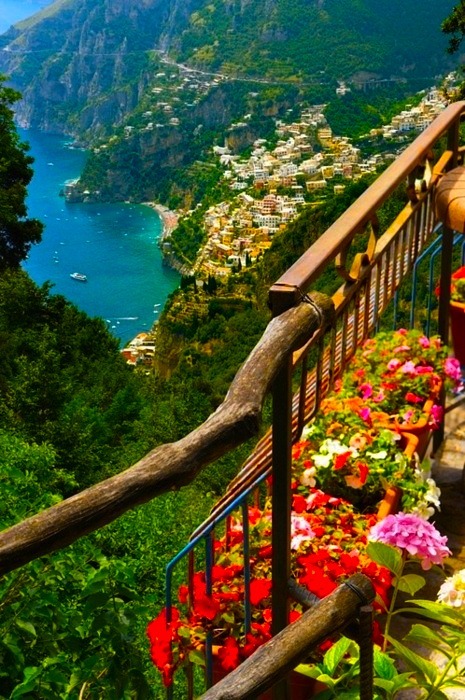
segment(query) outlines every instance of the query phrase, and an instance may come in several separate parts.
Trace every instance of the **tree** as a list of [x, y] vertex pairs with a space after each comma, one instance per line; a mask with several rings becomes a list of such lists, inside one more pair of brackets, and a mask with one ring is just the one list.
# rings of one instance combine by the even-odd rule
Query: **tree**
[[27, 218], [27, 208], [25, 203], [28, 185], [32, 177], [33, 173], [31, 166], [33, 158], [27, 154], [28, 146], [20, 141], [14, 125], [12, 105], [20, 98], [20, 94], [14, 90], [4, 85], [5, 77], [0, 75], [0, 271], [10, 268], [16, 268], [26, 258], [32, 244], [40, 242], [43, 226], [38, 220]]

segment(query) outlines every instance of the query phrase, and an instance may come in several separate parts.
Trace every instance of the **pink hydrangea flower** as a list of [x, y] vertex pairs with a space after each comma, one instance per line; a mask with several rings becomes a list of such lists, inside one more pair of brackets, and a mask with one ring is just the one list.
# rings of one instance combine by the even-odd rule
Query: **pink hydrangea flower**
[[399, 513], [395, 515], [390, 515], [372, 527], [369, 534], [369, 539], [382, 542], [399, 548], [404, 556], [410, 556], [421, 560], [421, 565], [424, 570], [430, 569], [433, 564], [440, 565], [451, 552], [447, 546], [447, 537], [441, 535], [433, 524], [411, 513]]

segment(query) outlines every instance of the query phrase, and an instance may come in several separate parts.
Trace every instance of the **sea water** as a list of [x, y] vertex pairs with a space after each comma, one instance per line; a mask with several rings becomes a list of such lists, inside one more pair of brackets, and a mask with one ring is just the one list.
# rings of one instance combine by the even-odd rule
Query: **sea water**
[[[104, 319], [110, 331], [124, 344], [139, 332], [149, 330], [157, 319], [169, 293], [179, 284], [179, 275], [163, 264], [158, 242], [163, 227], [157, 213], [147, 206], [123, 203], [113, 204], [86, 204], [68, 203], [60, 194], [66, 181], [79, 177], [86, 155], [84, 151], [71, 148], [66, 138], [33, 130], [18, 129], [21, 139], [30, 143], [30, 153], [34, 158], [34, 176], [28, 188], [28, 216], [42, 221], [45, 226], [41, 243], [32, 247], [28, 258], [23, 265], [34, 281], [41, 284], [47, 281], [53, 283], [52, 291], [63, 295], [91, 316], [98, 316]], [[87, 282], [73, 280], [70, 276], [75, 271], [87, 276]]]

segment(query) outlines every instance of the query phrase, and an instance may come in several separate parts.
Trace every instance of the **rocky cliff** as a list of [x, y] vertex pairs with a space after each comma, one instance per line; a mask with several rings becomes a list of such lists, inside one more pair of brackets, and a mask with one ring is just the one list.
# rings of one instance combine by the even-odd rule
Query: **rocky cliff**
[[80, 185], [103, 199], [159, 197], [166, 198], [197, 179], [192, 169], [214, 143], [223, 143], [230, 122], [237, 119], [242, 125], [229, 139], [238, 148], [246, 146], [260, 133], [261, 121], [304, 99], [323, 102], [335, 95], [336, 79], [364, 75], [373, 83], [401, 77], [410, 82], [412, 93], [421, 87], [417, 77], [434, 81], [435, 75], [449, 67], [439, 23], [450, 11], [449, 0], [425, 3], [418, 0], [212, 0], [56, 0], [32, 18], [22, 22], [0, 37], [0, 73], [7, 73], [23, 95], [16, 114], [21, 125], [70, 134], [95, 150]]

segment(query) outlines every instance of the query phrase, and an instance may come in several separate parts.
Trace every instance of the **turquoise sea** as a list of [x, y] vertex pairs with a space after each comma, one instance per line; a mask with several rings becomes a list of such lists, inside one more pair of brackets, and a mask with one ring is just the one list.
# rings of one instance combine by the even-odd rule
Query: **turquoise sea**
[[[34, 162], [34, 176], [28, 191], [28, 215], [42, 221], [45, 225], [42, 242], [32, 248], [24, 267], [37, 283], [52, 282], [54, 292], [62, 294], [90, 315], [104, 318], [111, 332], [124, 344], [139, 332], [150, 329], [157, 318], [169, 293], [179, 285], [179, 275], [162, 264], [158, 241], [162, 227], [159, 215], [147, 206], [130, 204], [68, 204], [59, 193], [65, 182], [78, 176], [85, 159], [85, 152], [68, 147], [66, 138], [31, 130], [18, 129], [22, 140], [29, 142]], [[88, 279], [87, 283], [74, 280], [69, 275], [74, 272], [84, 273]]]

